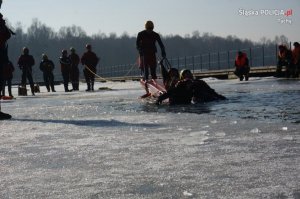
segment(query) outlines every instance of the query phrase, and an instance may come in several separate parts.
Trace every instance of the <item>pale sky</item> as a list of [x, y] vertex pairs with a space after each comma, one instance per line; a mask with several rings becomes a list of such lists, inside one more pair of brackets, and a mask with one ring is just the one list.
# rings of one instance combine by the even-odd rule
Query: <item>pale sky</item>
[[[225, 37], [229, 35], [235, 35], [240, 38], [247, 38], [257, 42], [263, 37], [273, 39], [277, 35], [286, 35], [291, 41], [300, 40], [300, 0], [86, 0], [82, 1], [76, 0], [3, 0], [1, 12], [14, 28], [19, 21], [26, 30], [31, 23], [33, 18], [36, 18], [43, 23], [57, 31], [63, 26], [70, 26], [74, 25], [82, 27], [89, 35], [95, 34], [101, 32], [106, 34], [115, 33], [119, 36], [125, 32], [132, 36], [136, 36], [136, 33], [144, 29], [144, 24], [146, 20], [153, 20], [156, 31], [163, 35], [182, 35], [191, 34], [195, 31], [199, 31], [200, 33], [209, 32], [215, 35]], [[292, 9], [292, 16], [266, 16], [261, 14], [261, 10], [267, 10], [271, 12], [275, 9], [286, 11]], [[254, 10], [254, 15], [246, 17], [241, 14], [242, 9], [244, 13], [250, 13]]]

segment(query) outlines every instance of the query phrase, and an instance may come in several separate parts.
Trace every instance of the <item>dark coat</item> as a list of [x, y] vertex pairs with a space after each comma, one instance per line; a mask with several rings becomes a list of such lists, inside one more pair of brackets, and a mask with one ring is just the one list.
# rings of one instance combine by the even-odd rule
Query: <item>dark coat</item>
[[66, 56], [63, 56], [59, 58], [59, 59], [61, 66], [61, 71], [62, 73], [66, 73], [70, 72], [71, 68], [71, 60], [70, 58]]
[[82, 65], [86, 66], [95, 73], [96, 73], [96, 67], [99, 61], [99, 59], [95, 53], [91, 51], [86, 51], [88, 52], [85, 52], [81, 58], [81, 61]]
[[40, 70], [44, 73], [52, 73], [52, 70], [53, 72], [55, 66], [53, 62], [53, 61], [46, 59], [48, 60], [42, 60], [40, 64]]
[[15, 69], [12, 63], [10, 62], [6, 63], [8, 64], [4, 64], [1, 72], [1, 76], [3, 80], [8, 80], [13, 78], [13, 73]]
[[32, 69], [32, 65], [33, 67], [35, 63], [35, 61], [32, 55], [26, 55], [24, 54], [20, 56], [18, 60], [18, 64], [20, 68], [24, 71], [30, 71], [31, 73]]

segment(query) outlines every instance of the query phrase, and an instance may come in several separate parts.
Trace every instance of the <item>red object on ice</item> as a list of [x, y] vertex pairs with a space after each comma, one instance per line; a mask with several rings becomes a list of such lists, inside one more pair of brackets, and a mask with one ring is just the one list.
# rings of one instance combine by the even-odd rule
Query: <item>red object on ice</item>
[[164, 87], [162, 79], [156, 79], [148, 80], [147, 82], [142, 79], [141, 78], [140, 82], [144, 89], [146, 87], [146, 83], [148, 88], [150, 95], [151, 93], [151, 96], [156, 98], [160, 96], [162, 94], [166, 92], [165, 85]]

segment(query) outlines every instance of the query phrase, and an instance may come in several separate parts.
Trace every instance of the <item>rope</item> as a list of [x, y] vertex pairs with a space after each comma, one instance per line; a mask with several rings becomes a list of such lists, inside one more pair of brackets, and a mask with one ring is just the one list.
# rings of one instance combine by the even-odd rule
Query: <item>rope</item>
[[[90, 66], [84, 65], [87, 70], [88, 68], [89, 73], [90, 72], [97, 77], [106, 81], [110, 81], [109, 80], [103, 77], [102, 77], [94, 72], [88, 67]], [[124, 77], [128, 75], [133, 69], [135, 67], [134, 63], [130, 69], [129, 69], [125, 75], [123, 75]]]
[[[87, 70], [98, 78], [99, 78], [105, 81], [111, 81], [107, 79], [103, 77], [102, 77], [91, 70], [89, 66], [85, 65], [84, 65]], [[131, 68], [127, 71], [125, 75], [123, 75], [124, 77], [128, 75], [133, 69], [135, 66], [135, 64], [133, 64]]]
[[106, 81], [108, 81], [108, 80], [100, 76], [94, 72], [86, 65], [84, 65], [87, 70], [88, 68], [89, 73], [90, 72], [97, 77]]

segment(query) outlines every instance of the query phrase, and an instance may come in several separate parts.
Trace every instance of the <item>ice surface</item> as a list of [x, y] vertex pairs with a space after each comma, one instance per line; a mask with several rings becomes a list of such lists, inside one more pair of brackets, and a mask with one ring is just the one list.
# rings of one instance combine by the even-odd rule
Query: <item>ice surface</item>
[[[36, 96], [19, 97], [15, 100], [2, 102], [2, 111], [10, 113], [14, 119], [0, 122], [0, 198], [158, 198], [300, 198], [300, 186], [299, 95], [299, 80], [279, 80], [272, 78], [257, 78], [247, 82], [240, 82], [236, 80], [225, 80], [207, 79], [210, 86], [230, 100], [199, 105], [181, 106], [155, 105], [150, 101], [137, 99], [145, 92], [141, 89], [139, 82], [117, 82], [97, 83], [96, 87], [107, 87], [113, 89], [94, 92], [80, 92], [63, 93], [63, 86], [56, 87], [57, 93], [48, 93], [43, 86]], [[85, 85], [81, 84], [80, 89], [85, 91]]]

